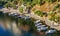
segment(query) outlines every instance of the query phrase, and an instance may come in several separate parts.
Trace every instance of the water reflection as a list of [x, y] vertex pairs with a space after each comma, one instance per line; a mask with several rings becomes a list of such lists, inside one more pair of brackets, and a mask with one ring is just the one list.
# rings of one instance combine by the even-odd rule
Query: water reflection
[[[8, 13], [6, 13], [0, 12], [0, 23], [2, 22], [5, 28], [3, 29], [0, 24], [0, 30], [1, 32], [0, 33], [1, 35], [0, 36], [4, 36], [6, 34], [6, 36], [21, 36], [19, 35], [23, 36], [27, 36], [31, 34], [30, 33], [25, 31], [20, 30], [18, 27], [17, 28], [19, 18], [16, 16], [20, 16], [16, 14], [11, 14], [11, 15]], [[4, 35], [2, 35], [3, 33]], [[19, 24], [20, 24], [20, 23], [19, 22]], [[7, 30], [4, 30], [5, 29]], [[22, 34], [21, 35], [21, 33], [22, 33]]]
[[12, 36], [11, 32], [7, 29], [4, 28], [2, 24], [0, 24], [0, 36]]
[[[41, 33], [42, 35], [46, 34], [46, 36], [52, 36], [52, 31], [54, 33], [53, 35], [55, 35], [55, 31], [52, 30], [48, 30], [48, 27], [45, 26], [45, 25], [42, 25], [42, 23], [40, 22], [40, 20], [39, 20], [35, 22], [36, 25], [35, 26], [39, 26], [37, 28], [38, 31], [35, 31], [35, 32], [31, 32], [31, 29], [30, 28], [31, 26], [30, 25], [18, 26], [20, 24], [20, 21], [19, 20], [20, 20], [20, 18], [25, 18], [25, 20], [27, 20], [31, 18], [29, 18], [24, 16], [20, 16], [19, 14], [13, 13], [11, 14], [11, 13], [3, 13], [3, 12], [0, 12], [0, 36], [41, 36]], [[4, 25], [2, 26], [2, 24]], [[29, 28], [27, 29], [27, 28]], [[30, 27], [29, 27], [30, 26]], [[43, 34], [42, 34], [43, 33]]]

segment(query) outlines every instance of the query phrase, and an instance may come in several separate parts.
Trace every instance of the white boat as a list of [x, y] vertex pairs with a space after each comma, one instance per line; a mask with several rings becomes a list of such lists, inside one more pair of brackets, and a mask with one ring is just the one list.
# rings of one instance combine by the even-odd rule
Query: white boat
[[42, 30], [40, 28], [36, 30], [39, 32]]
[[43, 24], [41, 23], [37, 23], [39, 24], [35, 24], [35, 26], [39, 26]]
[[49, 28], [47, 27], [41, 27], [41, 30], [47, 30]]
[[42, 27], [46, 27], [46, 25], [41, 25]]
[[50, 34], [56, 32], [56, 30], [50, 30], [46, 31], [46, 34]]
[[41, 22], [39, 21], [41, 20], [37, 20], [37, 21], [34, 22], [36, 23]]

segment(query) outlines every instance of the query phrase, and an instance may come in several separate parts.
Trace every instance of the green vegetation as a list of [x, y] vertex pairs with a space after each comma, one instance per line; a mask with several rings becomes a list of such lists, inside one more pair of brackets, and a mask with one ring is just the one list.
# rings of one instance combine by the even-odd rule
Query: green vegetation
[[51, 20], [59, 23], [60, 21], [60, 16], [54, 16], [49, 19]]
[[53, 11], [57, 10], [60, 6], [60, 4], [58, 4], [54, 7]]
[[49, 15], [52, 17], [48, 19], [52, 21], [54, 21], [58, 23], [60, 22], [60, 16], [56, 15], [58, 13], [54, 12], [51, 12], [47, 14], [43, 14], [43, 12], [39, 11], [37, 11], [33, 12], [39, 16], [43, 17], [43, 16], [47, 17]]
[[44, 12], [38, 11], [33, 12], [39, 16], [43, 17], [44, 14], [42, 13]]
[[10, 4], [8, 3], [3, 6], [7, 8], [8, 8]]
[[60, 21], [60, 16], [56, 15], [58, 13], [54, 12], [52, 12], [48, 14], [52, 17], [48, 20], [51, 20], [59, 23]]
[[[53, 2], [56, 2], [57, 0], [3, 0], [3, 1], [1, 0], [2, 2], [6, 2], [6, 4], [4, 5], [4, 7], [8, 8], [8, 7], [12, 7], [12, 8], [16, 9], [16, 5], [18, 5], [18, 7], [21, 6], [22, 4], [25, 5], [27, 9], [32, 10], [28, 8], [32, 8], [36, 4], [40, 5], [40, 6], [43, 5], [44, 3], [48, 2], [48, 3], [53, 3]], [[22, 12], [23, 11], [22, 8], [21, 9], [19, 8], [19, 11]], [[54, 8], [54, 10], [57, 8]], [[20, 11], [21, 10], [21, 11]]]
[[9, 2], [14, 4], [12, 5], [17, 4], [15, 5], [19, 4], [19, 5], [23, 4], [27, 6], [27, 5], [32, 6], [34, 6], [36, 4], [42, 5], [46, 2], [48, 2], [52, 3], [58, 0], [3, 0], [3, 2], [5, 2], [9, 3]]
[[57, 1], [58, 0], [49, 0], [50, 3], [53, 3]]
[[23, 7], [20, 7], [19, 10], [20, 13], [23, 13]]

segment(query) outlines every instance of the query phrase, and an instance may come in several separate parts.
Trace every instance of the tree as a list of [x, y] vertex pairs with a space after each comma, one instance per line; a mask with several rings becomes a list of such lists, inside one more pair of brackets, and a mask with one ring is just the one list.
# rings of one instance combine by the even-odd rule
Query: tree
[[58, 0], [49, 0], [50, 3], [53, 3]]
[[39, 11], [35, 11], [35, 15], [36, 14], [40, 16], [43, 17], [43, 12]]
[[33, 3], [37, 4], [42, 5], [44, 1], [42, 0], [33, 0]]
[[60, 4], [58, 4], [54, 7], [53, 11], [54, 11], [58, 8], [60, 7]]
[[23, 13], [23, 7], [20, 7], [19, 10], [19, 12]]
[[7, 8], [10, 6], [10, 3], [8, 3], [3, 6]]

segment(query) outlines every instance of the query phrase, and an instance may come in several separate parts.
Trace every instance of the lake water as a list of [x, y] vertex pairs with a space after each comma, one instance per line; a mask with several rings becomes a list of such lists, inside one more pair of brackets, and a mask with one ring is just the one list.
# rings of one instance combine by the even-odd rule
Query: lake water
[[[17, 36], [17, 34], [16, 32], [23, 31], [21, 30], [18, 31], [17, 29], [18, 29], [16, 25], [16, 22], [14, 21], [10, 21], [9, 17], [4, 14], [1, 12], [0, 13], [0, 24], [3, 24], [3, 25], [6, 24], [8, 28], [6, 29], [1, 25], [0, 26], [0, 36], [14, 36], [12, 35]], [[20, 34], [23, 36], [30, 36], [32, 34], [29, 32], [23, 32], [22, 35], [20, 32], [18, 35]]]
[[3, 7], [3, 5], [0, 5], [0, 9], [4, 8]]
[[8, 29], [4, 30], [4, 29], [0, 24], [0, 36], [11, 36], [12, 35], [10, 31]]

